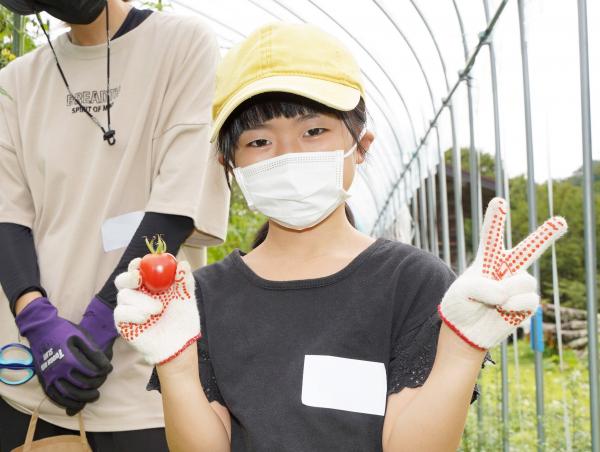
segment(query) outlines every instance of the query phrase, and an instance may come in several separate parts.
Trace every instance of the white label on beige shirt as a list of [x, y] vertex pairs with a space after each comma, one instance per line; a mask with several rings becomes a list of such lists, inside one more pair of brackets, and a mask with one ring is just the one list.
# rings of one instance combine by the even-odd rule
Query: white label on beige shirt
[[135, 232], [139, 226], [144, 215], [144, 211], [135, 211], [107, 219], [102, 226], [102, 233], [103, 247], [105, 252], [111, 251], [128, 246]]
[[322, 355], [305, 355], [302, 388], [302, 404], [309, 406], [342, 410], [383, 416], [385, 414], [386, 402], [387, 383], [385, 367], [383, 363]]

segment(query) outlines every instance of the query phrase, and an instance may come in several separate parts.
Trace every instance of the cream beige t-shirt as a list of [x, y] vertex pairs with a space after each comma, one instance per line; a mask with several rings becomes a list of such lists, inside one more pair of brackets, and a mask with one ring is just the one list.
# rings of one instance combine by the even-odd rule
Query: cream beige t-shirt
[[[42, 285], [61, 316], [78, 324], [88, 303], [102, 286], [117, 264], [143, 211], [182, 215], [193, 218], [196, 230], [182, 249], [196, 263], [205, 246], [221, 243], [226, 234], [229, 195], [223, 171], [209, 145], [210, 108], [214, 89], [214, 73], [220, 55], [213, 31], [195, 17], [154, 13], [135, 29], [111, 42], [111, 74], [112, 124], [116, 132], [116, 145], [110, 146], [103, 140], [101, 132], [79, 108], [64, 86], [48, 45], [40, 48], [14, 61], [0, 72], [0, 85], [11, 97], [0, 95], [0, 221], [21, 224], [32, 229], [38, 256]], [[152, 370], [135, 350], [119, 338], [114, 345], [113, 371], [100, 389], [100, 400], [86, 405], [83, 412], [86, 429], [90, 431], [121, 431], [165, 426], [159, 393], [146, 391], [145, 387]], [[106, 46], [75, 46], [65, 34], [55, 40], [56, 51], [73, 93], [106, 126]], [[34, 410], [45, 395], [35, 378], [20, 386], [0, 385], [0, 395], [15, 408], [25, 412]], [[6, 298], [0, 290], [0, 345], [19, 340], [18, 332]], [[40, 418], [62, 427], [77, 429], [76, 418], [67, 417], [64, 410], [47, 401], [42, 406]]]

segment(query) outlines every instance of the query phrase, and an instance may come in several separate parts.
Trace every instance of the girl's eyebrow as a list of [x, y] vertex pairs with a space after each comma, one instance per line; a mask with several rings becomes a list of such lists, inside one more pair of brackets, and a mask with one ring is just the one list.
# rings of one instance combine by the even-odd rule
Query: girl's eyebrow
[[262, 129], [267, 129], [271, 128], [269, 124], [265, 123], [259, 123], [261, 124], [257, 124], [250, 127], [248, 127], [243, 131], [250, 131]]
[[[310, 112], [312, 113], [307, 113], [296, 116], [295, 121], [300, 122], [315, 118], [319, 116], [319, 114], [318, 113]], [[249, 131], [263, 129], [269, 129], [273, 127], [268, 122], [259, 123], [245, 129], [245, 131]]]
[[320, 116], [316, 113], [312, 112], [313, 113], [308, 113], [298, 116], [296, 120], [299, 122], [308, 120]]

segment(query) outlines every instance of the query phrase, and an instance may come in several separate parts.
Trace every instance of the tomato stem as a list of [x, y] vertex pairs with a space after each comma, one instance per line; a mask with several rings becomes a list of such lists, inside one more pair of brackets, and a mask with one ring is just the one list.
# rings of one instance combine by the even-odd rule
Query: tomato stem
[[[167, 245], [163, 238], [161, 234], [154, 235], [149, 241], [148, 237], [144, 236], [145, 241], [146, 245], [149, 250], [151, 254], [162, 254], [167, 252]], [[156, 247], [154, 244], [156, 241]]]
[[155, 254], [155, 250], [153, 244], [155, 237], [152, 237], [151, 241], [150, 242], [146, 236], [144, 236], [145, 241], [146, 245], [149, 250], [151, 254]]

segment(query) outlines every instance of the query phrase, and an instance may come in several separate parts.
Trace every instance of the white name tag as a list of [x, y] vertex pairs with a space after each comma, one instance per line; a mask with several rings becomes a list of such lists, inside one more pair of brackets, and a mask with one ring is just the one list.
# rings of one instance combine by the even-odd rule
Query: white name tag
[[320, 355], [305, 355], [302, 389], [302, 403], [308, 406], [335, 409], [384, 416], [386, 405], [387, 381], [385, 367], [383, 363]]
[[135, 211], [107, 219], [103, 224], [101, 229], [104, 251], [107, 252], [125, 247], [129, 244], [141, 222], [144, 215], [144, 211]]

